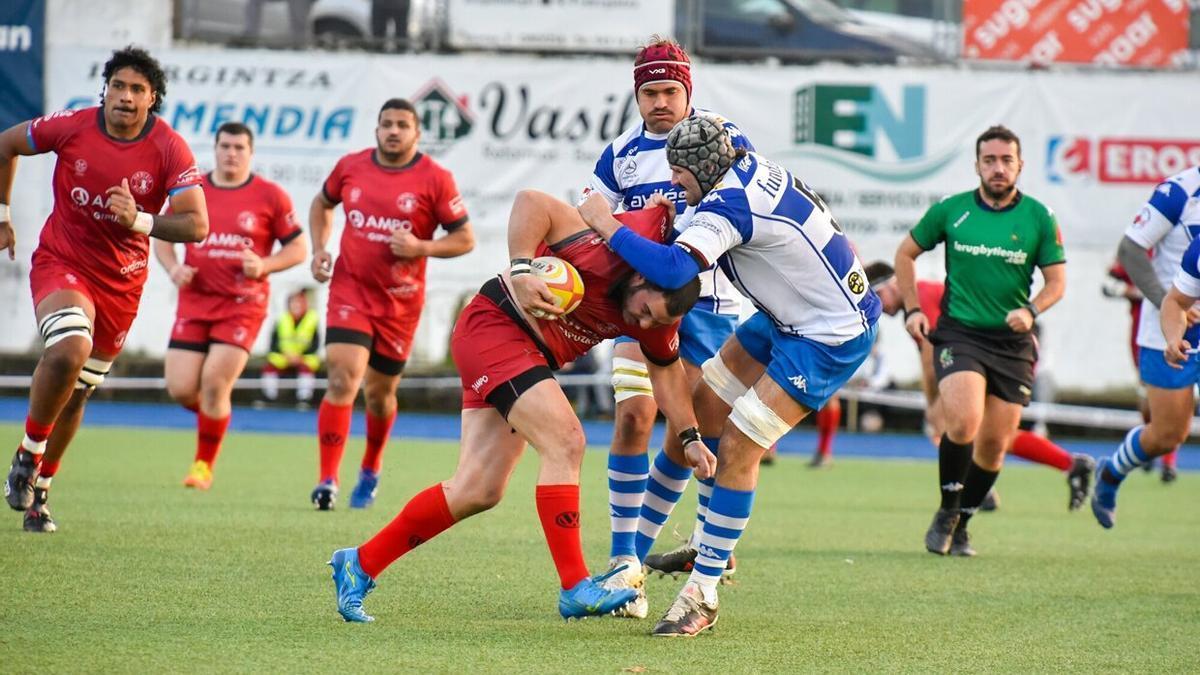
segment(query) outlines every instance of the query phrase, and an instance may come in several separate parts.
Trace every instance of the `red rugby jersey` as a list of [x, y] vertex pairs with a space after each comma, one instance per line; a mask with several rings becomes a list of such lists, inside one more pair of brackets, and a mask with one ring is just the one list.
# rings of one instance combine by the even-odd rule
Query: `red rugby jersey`
[[[552, 246], [539, 245], [537, 256], [552, 255], [570, 263], [580, 272], [585, 288], [584, 299], [574, 311], [555, 320], [536, 319], [546, 346], [559, 365], [571, 362], [603, 340], [625, 335], [638, 340], [647, 357], [662, 365], [676, 360], [678, 353], [678, 323], [646, 330], [624, 322], [620, 297], [614, 297], [614, 286], [634, 270], [610, 249], [602, 238], [590, 230], [586, 230]], [[670, 229], [665, 208], [656, 208], [619, 213], [615, 217], [638, 234], [660, 243], [667, 240]]]
[[94, 107], [80, 110], [62, 110], [31, 121], [26, 138], [37, 153], [54, 152], [58, 155], [53, 176], [54, 207], [42, 230], [39, 246], [114, 292], [139, 295], [147, 277], [149, 237], [133, 231], [116, 222], [116, 216], [109, 211], [107, 190], [127, 179], [138, 210], [157, 215], [169, 195], [202, 182], [192, 154], [184, 140], [162, 119], [150, 114], [142, 133], [135, 139], [126, 141], [110, 136], [105, 129], [102, 108]]
[[918, 280], [916, 284], [920, 310], [927, 316], [930, 332], [936, 329], [941, 313], [941, 304], [945, 288], [944, 283], [933, 281]]
[[203, 242], [187, 244], [184, 263], [197, 269], [192, 282], [179, 290], [179, 313], [192, 318], [217, 318], [249, 310], [255, 313], [266, 313], [270, 285], [266, 278], [250, 280], [243, 274], [242, 251], [248, 249], [265, 258], [271, 254], [276, 241], [286, 244], [302, 233], [290, 198], [280, 186], [253, 173], [246, 182], [236, 187], [219, 187], [213, 183], [212, 174], [207, 174], [202, 184], [206, 199], [210, 228], [208, 236]]
[[354, 283], [367, 306], [359, 309], [370, 315], [383, 316], [411, 315], [418, 312], [424, 301], [426, 258], [400, 259], [392, 255], [389, 245], [392, 232], [398, 228], [409, 230], [419, 239], [432, 240], [438, 226], [450, 231], [466, 223], [468, 216], [451, 173], [429, 157], [420, 153], [405, 167], [396, 168], [381, 166], [375, 159], [375, 148], [343, 156], [323, 185], [324, 196], [330, 203], [343, 205], [346, 222], [340, 241], [340, 251], [333, 271], [332, 284]]

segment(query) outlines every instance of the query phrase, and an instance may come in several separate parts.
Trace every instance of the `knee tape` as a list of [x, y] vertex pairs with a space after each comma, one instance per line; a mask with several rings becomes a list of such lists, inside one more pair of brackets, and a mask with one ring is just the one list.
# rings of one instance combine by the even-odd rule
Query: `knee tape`
[[701, 367], [703, 380], [721, 400], [732, 407], [738, 399], [744, 395], [748, 389], [726, 366], [718, 353], [703, 363]]
[[99, 360], [94, 358], [88, 358], [83, 367], [74, 388], [91, 391], [98, 387], [104, 380], [112, 365], [112, 362]]
[[74, 336], [84, 337], [91, 345], [93, 328], [92, 323], [82, 308], [73, 306], [63, 308], [52, 312], [42, 319], [39, 325], [39, 330], [44, 340], [44, 346], [48, 348], [67, 338]]
[[753, 389], [748, 389], [746, 393], [735, 401], [730, 418], [732, 423], [755, 443], [765, 449], [769, 448], [792, 428], [761, 400]]
[[645, 364], [629, 359], [614, 356], [611, 381], [614, 391], [614, 398], [617, 403], [638, 396], [653, 396], [652, 387]]

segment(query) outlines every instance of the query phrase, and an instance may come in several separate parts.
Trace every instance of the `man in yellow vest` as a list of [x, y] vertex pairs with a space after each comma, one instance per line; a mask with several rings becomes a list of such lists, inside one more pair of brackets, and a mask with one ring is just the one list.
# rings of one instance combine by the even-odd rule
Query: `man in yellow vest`
[[273, 402], [278, 399], [279, 376], [295, 374], [297, 381], [296, 397], [299, 407], [307, 408], [312, 400], [316, 372], [320, 366], [320, 359], [317, 353], [320, 343], [318, 311], [309, 308], [308, 290], [301, 288], [288, 297], [287, 311], [277, 321], [273, 329], [270, 350], [262, 375], [262, 394], [267, 401]]

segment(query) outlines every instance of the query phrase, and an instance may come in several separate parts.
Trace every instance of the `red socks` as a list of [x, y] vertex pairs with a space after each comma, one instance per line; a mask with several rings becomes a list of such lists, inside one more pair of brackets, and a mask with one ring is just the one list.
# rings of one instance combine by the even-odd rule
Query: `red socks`
[[1064, 472], [1070, 470], [1073, 460], [1071, 454], [1047, 439], [1028, 431], [1019, 431], [1014, 439], [1011, 450], [1012, 454], [1030, 461], [1043, 464], [1057, 468]]
[[38, 470], [38, 477], [48, 479], [55, 476], [60, 466], [60, 461], [56, 461], [52, 462], [48, 461], [44, 461], [40, 463]]
[[1162, 457], [1163, 467], [1175, 468], [1177, 465], [1177, 459], [1178, 447]]
[[45, 449], [45, 442], [52, 431], [54, 424], [42, 424], [37, 422], [27, 415], [25, 423], [25, 434], [26, 438], [22, 440], [21, 448], [33, 454], [35, 462], [40, 462]]
[[365, 573], [373, 579], [396, 560], [414, 548], [452, 526], [455, 522], [449, 510], [442, 485], [438, 483], [415, 495], [395, 518], [372, 538], [358, 548], [360, 565]]
[[366, 416], [367, 425], [366, 448], [362, 461], [361, 468], [378, 474], [381, 470], [382, 454], [390, 433], [397, 413], [393, 411], [388, 417], [376, 417], [368, 412]]
[[551, 555], [560, 578], [562, 589], [569, 589], [589, 576], [583, 555], [581, 543], [579, 506], [580, 500], [580, 486], [573, 484], [556, 485], [536, 485], [536, 506]]
[[838, 398], [834, 397], [829, 399], [826, 405], [817, 412], [815, 421], [818, 433], [818, 451], [821, 456], [828, 456], [831, 452], [833, 438], [839, 425], [841, 413], [841, 404]]
[[212, 418], [198, 411], [197, 416], [197, 448], [194, 460], [200, 460], [206, 462], [211, 468], [218, 454], [231, 417], [228, 415], [222, 418]]
[[340, 465], [351, 422], [352, 405], [341, 406], [322, 401], [318, 414], [318, 435], [320, 455], [319, 481], [323, 482], [329, 480], [337, 484]]

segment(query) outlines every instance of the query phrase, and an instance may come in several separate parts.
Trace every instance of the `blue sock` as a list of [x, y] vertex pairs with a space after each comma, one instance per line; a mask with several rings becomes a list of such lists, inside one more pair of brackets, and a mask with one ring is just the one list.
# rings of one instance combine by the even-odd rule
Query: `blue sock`
[[[715, 478], [698, 480], [697, 490], [698, 500], [696, 520], [689, 544], [690, 548], [697, 548], [701, 538], [712, 492], [715, 482]], [[719, 443], [719, 438], [706, 437], [701, 440], [713, 454], [717, 455]]]
[[646, 490], [649, 470], [649, 462], [647, 454], [624, 456], [610, 454], [608, 460], [608, 478], [611, 524], [611, 540], [610, 557], [623, 556], [632, 556], [636, 554], [634, 542], [644, 494]]
[[649, 472], [649, 479], [646, 485], [645, 497], [641, 507], [635, 540], [636, 554], [640, 562], [644, 560], [683, 493], [686, 488], [691, 472], [690, 468], [676, 464], [667, 455], [665, 451], [659, 451]]
[[1107, 460], [1105, 468], [1119, 483], [1126, 475], [1149, 460], [1148, 456], [1141, 444], [1140, 439], [1144, 426], [1137, 426], [1130, 430], [1124, 440], [1119, 446], [1116, 452]]
[[746, 526], [752, 509], [755, 492], [736, 490], [715, 485], [709, 505], [708, 515], [690, 580], [714, 589], [726, 568], [726, 564]]

